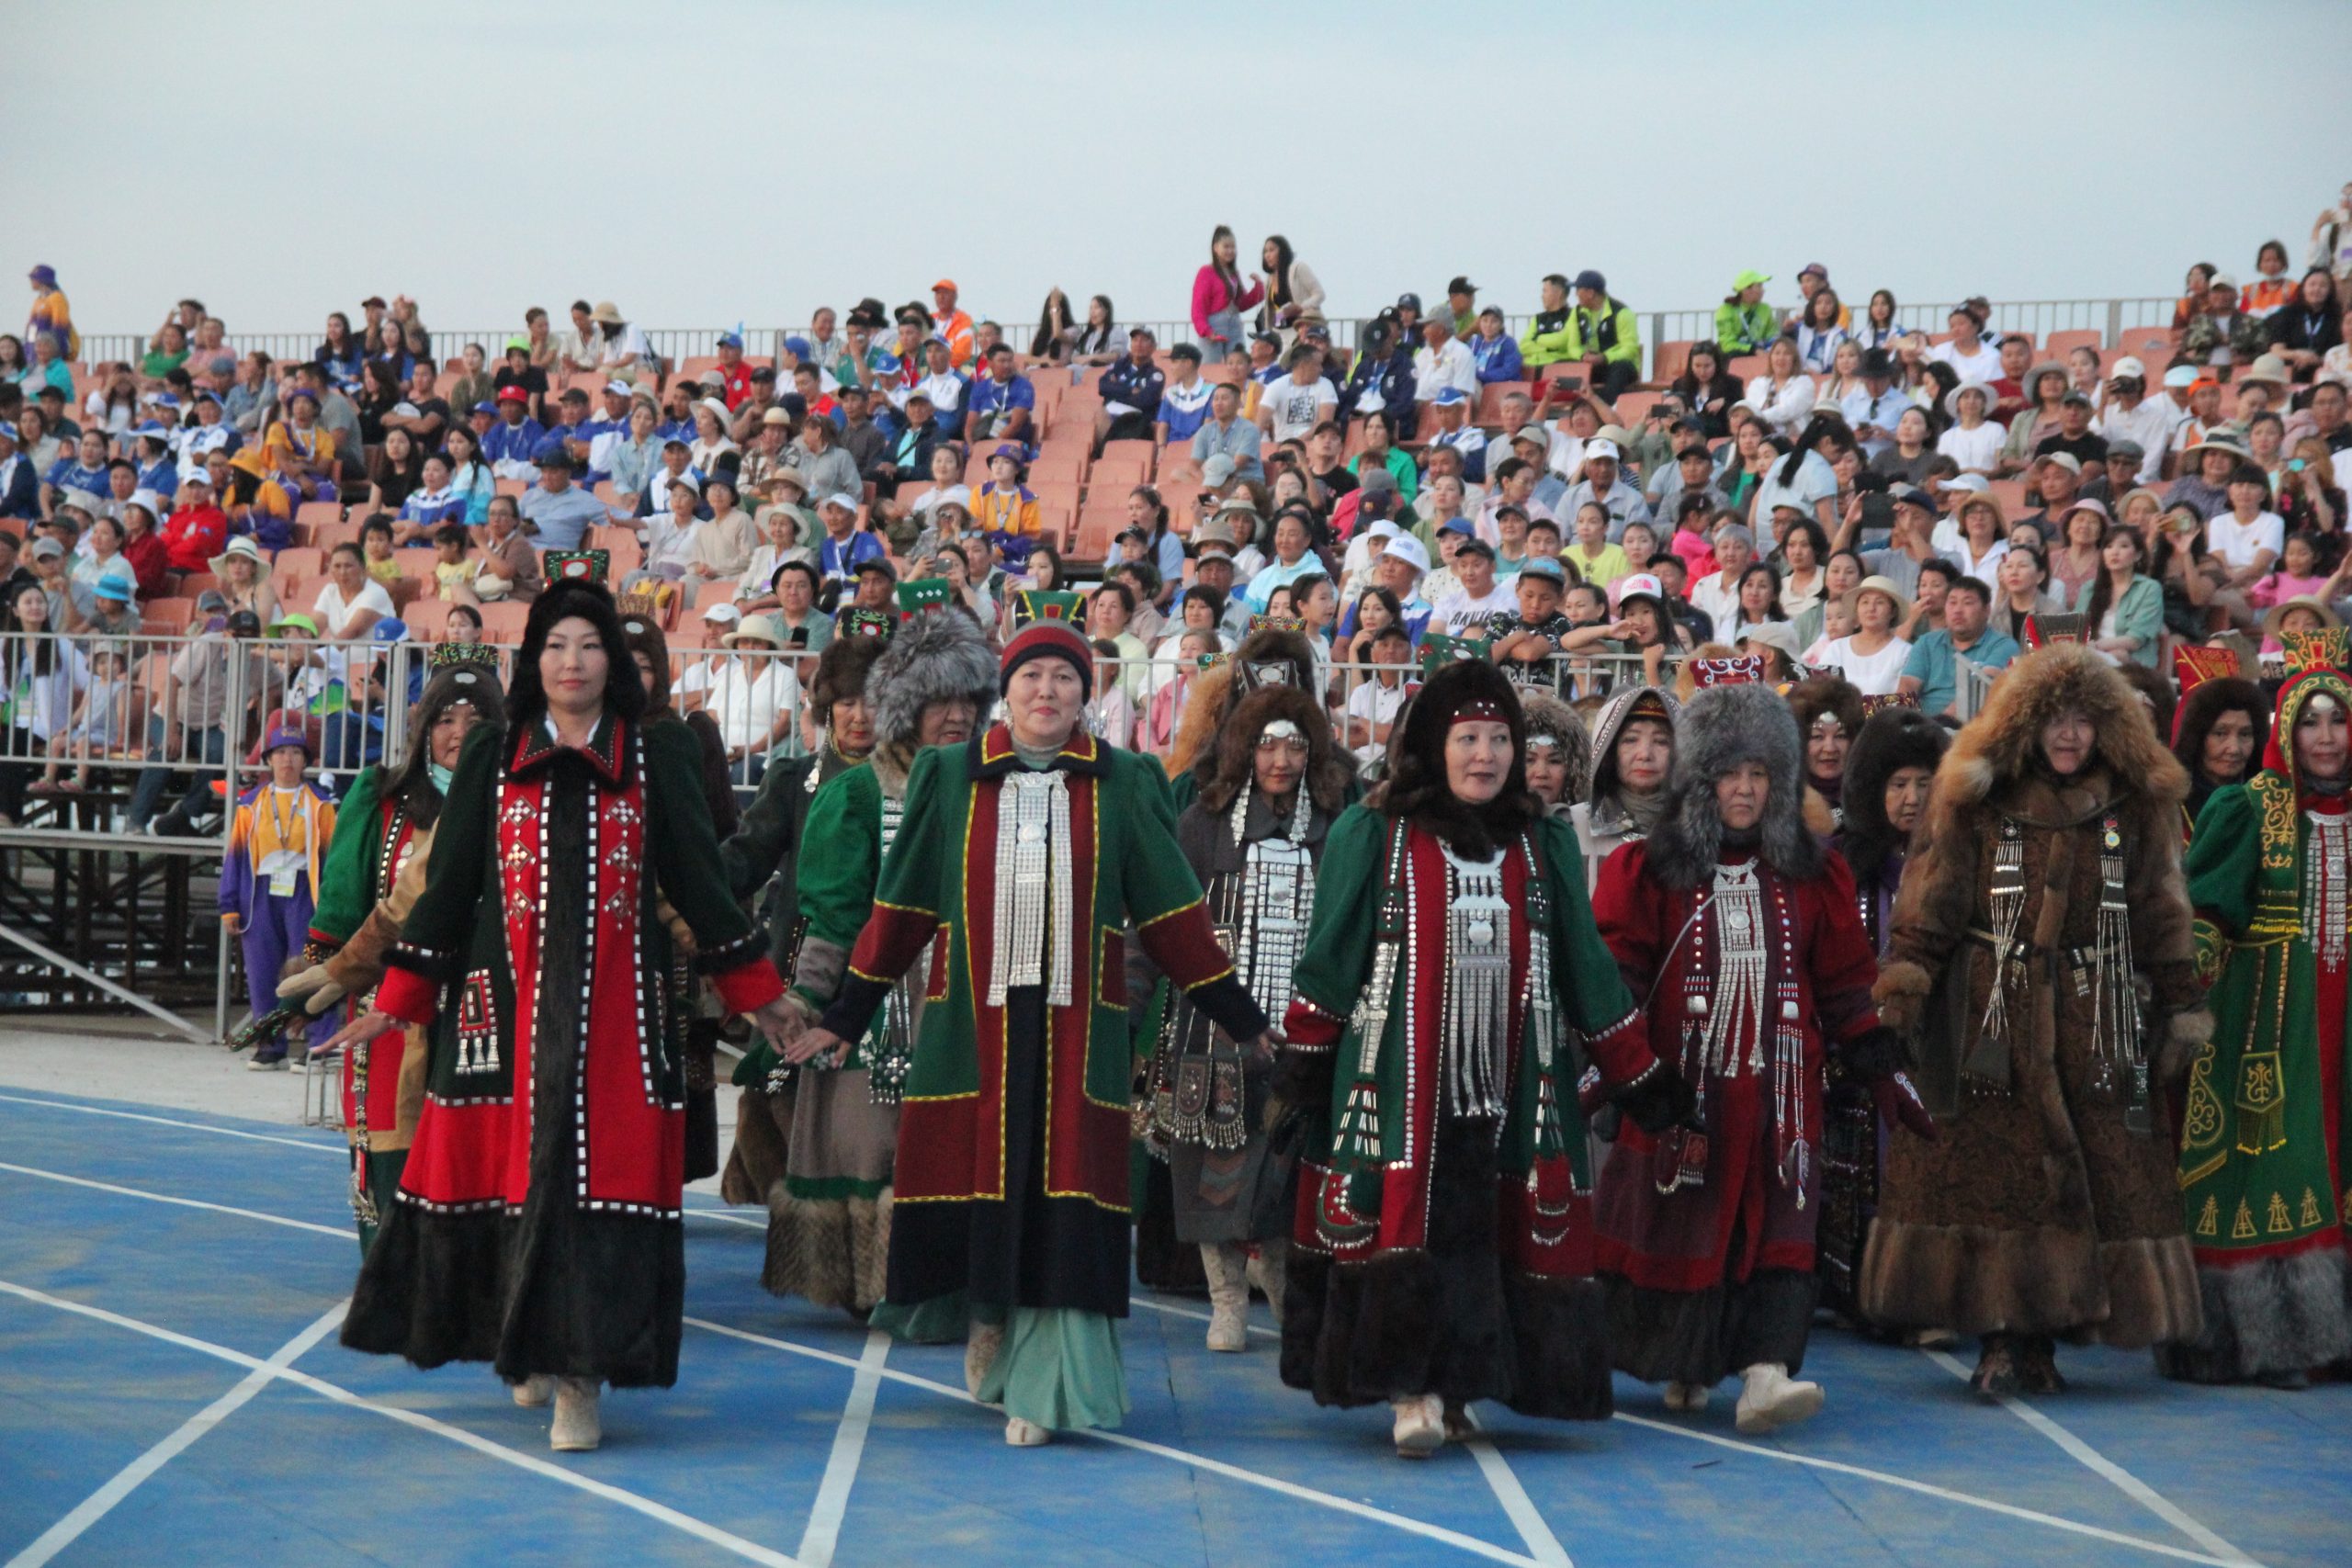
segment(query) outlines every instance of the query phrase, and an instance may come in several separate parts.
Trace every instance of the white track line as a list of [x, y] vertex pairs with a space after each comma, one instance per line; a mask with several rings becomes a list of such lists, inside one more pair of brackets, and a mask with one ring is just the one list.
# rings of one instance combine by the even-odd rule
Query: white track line
[[887, 1332], [869, 1330], [867, 1337], [806, 1529], [795, 1554], [811, 1568], [829, 1568], [838, 1546], [841, 1530], [870, 1427], [890, 1338]]
[[11, 1103], [205, 1132], [229, 1137], [295, 1146], [331, 1154], [345, 1155], [348, 1152], [345, 1145], [255, 1133], [182, 1120], [16, 1095], [0, 1092], [0, 1102]]
[[[1493, 1441], [1483, 1436], [1465, 1440], [1463, 1446], [1472, 1454], [1490, 1489], [1525, 1543], [1531, 1558], [1548, 1568], [1573, 1568], [1573, 1562]], [[1131, 1296], [1130, 1304], [1170, 1316], [1203, 1322], [1211, 1321], [1209, 1314], [1140, 1296]], [[1249, 1333], [1279, 1340], [1280, 1331], [1249, 1324]], [[1478, 1425], [1475, 1414], [1469, 1417], [1474, 1427]]]
[[[1620, 1412], [1611, 1418], [1652, 1430], [1771, 1460], [1842, 1473], [2059, 1529], [2217, 1568], [2243, 1568], [2253, 1560], [2222, 1542], [2222, 1554], [2200, 1553], [1845, 1462], [1789, 1452]], [[1090, 1432], [1081, 1435], [1171, 1458], [1235, 1478], [1422, 1533], [1437, 1532], [1436, 1538], [1498, 1560], [1524, 1563], [1533, 1562], [1476, 1540], [1212, 1461], [1112, 1432]], [[197, 1201], [2, 1163], [1, 1169], [129, 1196], [245, 1217], [347, 1239], [346, 1231], [249, 1210]], [[854, 1369], [859, 1364], [844, 1357], [690, 1317], [685, 1322], [722, 1335], [767, 1344]], [[972, 1402], [964, 1392], [889, 1369], [879, 1375]], [[1136, 1297], [1133, 1303], [1168, 1314], [1205, 1320], [1205, 1314]], [[371, 1405], [399, 1418], [410, 1414]]]
[[682, 1211], [690, 1217], [704, 1219], [764, 1230], [767, 1224], [765, 1220], [744, 1215], [739, 1215], [720, 1210], [688, 1207]]
[[1463, 1440], [1464, 1446], [1474, 1458], [1491, 1490], [1519, 1532], [1532, 1558], [1547, 1568], [1574, 1568], [1572, 1560], [1491, 1438], [1486, 1436], [1475, 1414], [1464, 1410], [1465, 1416], [1483, 1435]]
[[767, 1568], [802, 1568], [797, 1560], [628, 1490], [592, 1478], [539, 1457], [516, 1450], [423, 1414], [379, 1403], [291, 1367], [276, 1367], [230, 1348], [195, 1338], [138, 1320], [0, 1280], [0, 1292], [84, 1316], [255, 1371], [266, 1371], [267, 1378], [288, 1382], [345, 1406], [368, 1411], [414, 1429], [438, 1436], [500, 1461], [608, 1501]]
[[254, 1369], [231, 1390], [190, 1417], [161, 1441], [141, 1453], [12, 1559], [7, 1568], [40, 1568], [88, 1530], [136, 1488], [256, 1395], [275, 1377], [341, 1324], [349, 1303], [346, 1297]]
[[[1106, 1443], [1144, 1452], [1192, 1468], [1369, 1520], [1519, 1568], [1540, 1568], [1533, 1560], [1479, 1539], [1197, 1454], [1109, 1430], [1081, 1429], [1057, 1436]], [[687, 1315], [684, 1323], [705, 1331], [854, 1370], [863, 1364], [843, 1355]], [[969, 1404], [980, 1403], [965, 1390], [893, 1369], [880, 1369], [875, 1375]]]
[[[2003, 1397], [1997, 1402], [2007, 1411], [2162, 1519], [2215, 1554], [2237, 1563], [2252, 1563], [2254, 1560], [2154, 1491], [2152, 1487], [2103, 1455], [2045, 1413], [2017, 1397]], [[1962, 1382], [1969, 1381], [1973, 1373], [1962, 1361], [1941, 1350], [1923, 1348], [1921, 1353]]]
[[1871, 1481], [1932, 1497], [2174, 1559], [2208, 1564], [2215, 1568], [2245, 1568], [2245, 1559], [2209, 1555], [1878, 1471], [1827, 1459], [1781, 1450], [1618, 1411], [1612, 1419], [1648, 1429], [1750, 1455]]
[[333, 1236], [344, 1241], [353, 1240], [354, 1233], [346, 1228], [339, 1228], [251, 1210], [150, 1191], [0, 1161], [0, 1171], [27, 1176], [119, 1195], [193, 1209], [243, 1217], [276, 1225]]

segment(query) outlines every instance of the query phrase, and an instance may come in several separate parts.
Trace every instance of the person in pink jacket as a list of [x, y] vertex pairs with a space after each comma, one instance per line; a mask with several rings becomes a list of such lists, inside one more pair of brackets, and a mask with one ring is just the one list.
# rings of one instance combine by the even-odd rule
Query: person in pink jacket
[[1191, 312], [1193, 328], [1198, 338], [1204, 364], [1220, 364], [1230, 352], [1238, 352], [1245, 341], [1241, 311], [1261, 302], [1264, 294], [1262, 279], [1253, 272], [1244, 291], [1237, 263], [1237, 243], [1230, 228], [1219, 224], [1212, 235], [1211, 262], [1198, 269], [1193, 287]]

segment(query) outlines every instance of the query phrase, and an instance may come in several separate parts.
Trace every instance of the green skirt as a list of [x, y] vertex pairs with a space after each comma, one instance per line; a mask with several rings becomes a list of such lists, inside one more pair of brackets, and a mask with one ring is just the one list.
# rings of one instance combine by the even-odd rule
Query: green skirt
[[[389, 1215], [394, 1202], [408, 1154], [406, 1149], [370, 1152], [366, 1155], [368, 1189], [379, 1218]], [[357, 1227], [363, 1259], [371, 1248], [380, 1225], [359, 1220]]]
[[1000, 1404], [1007, 1413], [1050, 1429], [1116, 1428], [1130, 1407], [1115, 1321], [1106, 1315], [1067, 1309], [1014, 1307], [1010, 1310], [1003, 1346], [983, 1378], [976, 1397], [984, 1404]]

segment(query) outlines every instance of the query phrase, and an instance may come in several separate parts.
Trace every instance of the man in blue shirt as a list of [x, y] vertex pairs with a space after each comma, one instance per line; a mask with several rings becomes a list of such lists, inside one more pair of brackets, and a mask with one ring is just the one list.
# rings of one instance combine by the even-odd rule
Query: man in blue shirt
[[500, 389], [496, 399], [500, 419], [483, 437], [481, 456], [497, 478], [529, 480], [537, 477], [534, 456], [547, 432], [528, 412], [528, 393], [517, 384]]
[[971, 385], [963, 427], [963, 438], [973, 446], [989, 440], [1018, 444], [1023, 449], [1024, 459], [1034, 455], [1035, 391], [1031, 383], [1015, 370], [1015, 355], [1010, 344], [1001, 341], [990, 347], [986, 359], [987, 374]]
[[880, 538], [871, 531], [855, 528], [859, 499], [844, 491], [825, 497], [820, 503], [820, 515], [825, 531], [818, 545], [818, 569], [823, 581], [853, 581], [862, 562], [887, 558], [887, 552]]
[[1463, 459], [1463, 478], [1469, 483], [1483, 484], [1486, 476], [1487, 439], [1482, 428], [1467, 423], [1468, 398], [1460, 388], [1448, 386], [1440, 389], [1430, 402], [1438, 417], [1439, 429], [1430, 440], [1430, 447], [1444, 446], [1453, 448]]
[[2003, 670], [2020, 655], [2018, 645], [2006, 634], [1989, 627], [1990, 589], [1977, 578], [1962, 576], [1951, 583], [1944, 600], [1945, 626], [1923, 633], [1915, 642], [1898, 682], [1898, 693], [1917, 697], [1923, 711], [1931, 715], [1956, 714], [1962, 661], [1990, 670]]
[[547, 454], [560, 447], [571, 458], [575, 472], [585, 466], [591, 437], [584, 428], [589, 400], [583, 390], [574, 388], [563, 391], [559, 401], [559, 423], [546, 431], [533, 451], [533, 461], [543, 468]]
[[581, 548], [588, 528], [611, 521], [608, 509], [590, 492], [571, 483], [574, 465], [569, 453], [559, 446], [548, 452], [539, 464], [538, 482], [520, 497], [520, 513], [537, 549], [566, 551]]
[[1161, 446], [1183, 448], [1190, 445], [1193, 434], [1209, 420], [1213, 389], [1200, 378], [1200, 350], [1189, 344], [1178, 344], [1170, 352], [1177, 378], [1165, 386], [1156, 423], [1156, 438]]
[[1105, 443], [1111, 440], [1152, 439], [1166, 380], [1164, 372], [1155, 364], [1156, 336], [1149, 329], [1140, 326], [1131, 329], [1129, 355], [1106, 369], [1098, 385], [1103, 404], [1095, 420], [1094, 455], [1099, 457]]
[[39, 477], [35, 474], [32, 460], [19, 452], [19, 431], [15, 423], [0, 420], [0, 516], [29, 522], [40, 515]]
[[1489, 305], [1479, 313], [1473, 336], [1466, 339], [1480, 384], [1525, 379], [1522, 354], [1516, 340], [1504, 332], [1504, 318], [1499, 309]]
[[95, 513], [109, 492], [106, 435], [102, 430], [95, 426], [81, 433], [75, 453], [59, 457], [42, 481], [50, 488], [49, 510], [76, 499]]
[[609, 470], [597, 468], [593, 460], [602, 436], [616, 434], [627, 440], [633, 389], [628, 383], [615, 379], [607, 383], [602, 391], [603, 408], [580, 423], [578, 437], [586, 444], [586, 452], [582, 458], [584, 465], [583, 483], [592, 487], [611, 478]]
[[[1261, 432], [1255, 423], [1238, 417], [1242, 396], [1237, 387], [1220, 383], [1211, 389], [1207, 417], [1191, 437], [1190, 449], [1193, 459], [1204, 467], [1204, 482], [1216, 489], [1238, 476], [1263, 483], [1265, 477], [1261, 458]], [[1212, 479], [1207, 472], [1211, 463], [1223, 458], [1223, 478]]]

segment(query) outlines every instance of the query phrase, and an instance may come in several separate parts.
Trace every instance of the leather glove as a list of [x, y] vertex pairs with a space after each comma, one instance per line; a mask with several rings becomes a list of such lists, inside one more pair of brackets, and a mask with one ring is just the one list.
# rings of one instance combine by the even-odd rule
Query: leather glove
[[1697, 1111], [1697, 1094], [1673, 1066], [1660, 1060], [1647, 1073], [1631, 1084], [1615, 1091], [1611, 1097], [1615, 1105], [1646, 1133], [1657, 1135], [1678, 1124], [1692, 1123]]
[[1873, 1080], [1870, 1087], [1878, 1115], [1883, 1124], [1892, 1125], [1898, 1123], [1927, 1141], [1933, 1142], [1939, 1140], [1939, 1129], [1926, 1108], [1906, 1072], [1899, 1071]]

